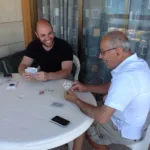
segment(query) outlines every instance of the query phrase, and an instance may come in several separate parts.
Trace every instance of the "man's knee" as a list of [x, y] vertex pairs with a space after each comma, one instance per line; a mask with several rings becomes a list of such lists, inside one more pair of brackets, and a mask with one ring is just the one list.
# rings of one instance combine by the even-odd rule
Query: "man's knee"
[[109, 150], [108, 146], [106, 145], [98, 144], [93, 141], [92, 140], [88, 134], [87, 131], [85, 135], [86, 135], [86, 138], [92, 147], [96, 150]]

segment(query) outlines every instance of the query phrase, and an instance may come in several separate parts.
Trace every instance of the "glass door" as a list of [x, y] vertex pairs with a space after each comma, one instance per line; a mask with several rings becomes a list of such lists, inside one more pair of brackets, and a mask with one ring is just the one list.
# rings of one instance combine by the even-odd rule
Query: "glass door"
[[111, 79], [110, 71], [106, 66], [103, 61], [98, 58], [100, 50], [100, 41], [103, 36], [109, 31], [116, 29], [125, 32], [127, 28], [128, 24], [129, 7], [130, 1], [128, 0], [84, 0], [83, 13], [83, 31], [82, 58], [82, 66], [83, 70], [82, 77], [83, 78], [85, 83], [92, 84], [108, 83]]

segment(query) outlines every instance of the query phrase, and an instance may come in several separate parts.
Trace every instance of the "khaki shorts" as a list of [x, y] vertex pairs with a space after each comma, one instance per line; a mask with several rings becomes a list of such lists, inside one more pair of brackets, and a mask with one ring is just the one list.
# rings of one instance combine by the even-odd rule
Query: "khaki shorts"
[[117, 129], [111, 120], [109, 121], [105, 124], [101, 125], [100, 123], [94, 122], [92, 126], [88, 129], [87, 133], [92, 141], [98, 144], [106, 145], [115, 144], [119, 144], [128, 145], [132, 144], [139, 141], [134, 140], [131, 140], [121, 137], [121, 131], [117, 130]]

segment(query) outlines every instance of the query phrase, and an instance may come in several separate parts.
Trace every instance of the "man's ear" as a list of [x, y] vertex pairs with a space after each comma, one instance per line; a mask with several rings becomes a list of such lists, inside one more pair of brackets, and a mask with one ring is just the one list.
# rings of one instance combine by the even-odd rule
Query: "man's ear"
[[35, 32], [36, 37], [39, 38], [38, 34], [39, 33]]
[[116, 49], [117, 56], [119, 56], [123, 53], [123, 49], [119, 47], [117, 48]]

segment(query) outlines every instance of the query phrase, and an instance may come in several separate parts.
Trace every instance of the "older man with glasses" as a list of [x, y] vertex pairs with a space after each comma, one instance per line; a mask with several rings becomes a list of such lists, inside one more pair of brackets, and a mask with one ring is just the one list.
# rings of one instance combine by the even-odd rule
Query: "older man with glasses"
[[[111, 83], [106, 84], [102, 85], [85, 85], [78, 82], [73, 82], [72, 90], [65, 92], [65, 98], [70, 101], [76, 104], [80, 108], [82, 112], [91, 117], [95, 120], [94, 124], [91, 126], [87, 132], [87, 138], [92, 146], [97, 150], [109, 150], [108, 145], [113, 143], [127, 145], [132, 144], [139, 141], [143, 137], [145, 128], [145, 124], [150, 108], [150, 70], [148, 64], [144, 60], [139, 58], [136, 53], [134, 54], [131, 53], [129, 41], [127, 37], [123, 33], [119, 31], [112, 31], [107, 34], [101, 41], [100, 46], [100, 53], [99, 58], [102, 59], [106, 63], [107, 67], [111, 69], [112, 78]], [[103, 94], [107, 94], [105, 101], [103, 106], [96, 107], [86, 103], [77, 97], [72, 91], [76, 91], [85, 92], [87, 91], [95, 93]], [[84, 135], [82, 135], [74, 141], [74, 145], [73, 150], [81, 150], [84, 138]]]

